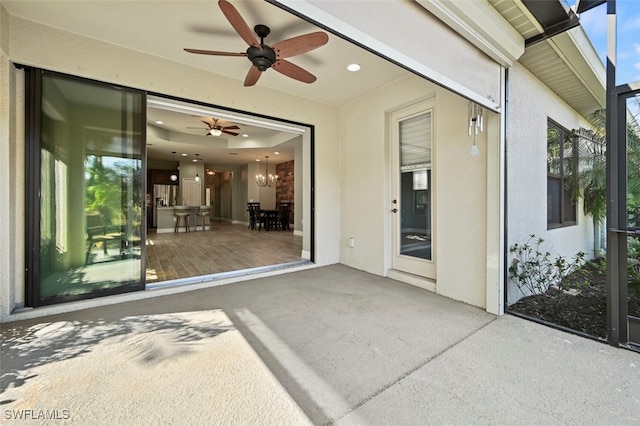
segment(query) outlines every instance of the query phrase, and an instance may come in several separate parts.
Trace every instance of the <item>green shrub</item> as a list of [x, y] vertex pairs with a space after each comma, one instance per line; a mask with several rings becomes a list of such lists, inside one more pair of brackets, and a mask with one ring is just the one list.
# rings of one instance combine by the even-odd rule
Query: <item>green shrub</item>
[[561, 291], [566, 290], [563, 286], [562, 279], [584, 264], [585, 252], [579, 251], [570, 262], [565, 257], [559, 256], [552, 258], [550, 252], [542, 250], [541, 246], [544, 240], [532, 234], [525, 244], [515, 244], [509, 249], [514, 258], [508, 270], [511, 277], [524, 296], [535, 294], [545, 294], [551, 286], [557, 286]]

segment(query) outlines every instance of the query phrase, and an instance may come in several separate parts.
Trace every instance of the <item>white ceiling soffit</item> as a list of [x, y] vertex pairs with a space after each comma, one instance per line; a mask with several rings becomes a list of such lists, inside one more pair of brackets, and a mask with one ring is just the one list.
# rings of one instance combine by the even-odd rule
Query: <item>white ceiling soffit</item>
[[569, 31], [559, 34], [548, 40], [528, 47], [519, 62], [569, 105], [583, 116], [587, 117], [595, 111], [605, 107], [606, 101], [605, 77], [606, 73], [605, 68], [587, 37], [582, 27], [577, 27]]
[[524, 39], [501, 14], [485, 1], [433, 0], [416, 0], [420, 5], [453, 29], [479, 49], [504, 67], [510, 67], [524, 52]]
[[[452, 78], [447, 72], [430, 65], [434, 61], [425, 61], [424, 56], [437, 47], [441, 48], [444, 36], [448, 41], [453, 38], [434, 23], [438, 23], [443, 28], [451, 29], [414, 0], [394, 1], [385, 1], [303, 0], [266, 0], [266, 1], [310, 20], [330, 31], [400, 65], [405, 68], [493, 111], [499, 111], [500, 107], [499, 93], [492, 94], [490, 90], [469, 87], [464, 83], [475, 83], [468, 79]], [[500, 40], [500, 43], [519, 44], [524, 48], [524, 39], [512, 28], [509, 35], [516, 38], [516, 42]], [[499, 63], [489, 58], [488, 54], [478, 50], [476, 60], [483, 58], [499, 67]], [[407, 38], [393, 29], [399, 26], [404, 29], [411, 28], [411, 37]], [[505, 21], [494, 9], [494, 17]], [[353, 12], [359, 6], [367, 12]], [[455, 34], [462, 42], [469, 43], [465, 38]], [[512, 51], [513, 56], [518, 54], [511, 46], [507, 51]], [[506, 56], [512, 62], [516, 57]], [[493, 9], [487, 3], [484, 8]], [[501, 36], [506, 37], [506, 29]], [[504, 25], [500, 22], [499, 26], [504, 29]], [[425, 13], [419, 14], [422, 9]], [[417, 59], [421, 54], [423, 58]]]

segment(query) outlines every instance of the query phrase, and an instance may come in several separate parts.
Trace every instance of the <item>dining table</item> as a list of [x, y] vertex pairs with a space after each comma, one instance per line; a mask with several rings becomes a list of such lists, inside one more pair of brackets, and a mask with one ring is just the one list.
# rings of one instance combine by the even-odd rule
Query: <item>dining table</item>
[[277, 225], [279, 213], [279, 209], [260, 209], [260, 213], [264, 218], [265, 230], [268, 231], [275, 229], [277, 229]]

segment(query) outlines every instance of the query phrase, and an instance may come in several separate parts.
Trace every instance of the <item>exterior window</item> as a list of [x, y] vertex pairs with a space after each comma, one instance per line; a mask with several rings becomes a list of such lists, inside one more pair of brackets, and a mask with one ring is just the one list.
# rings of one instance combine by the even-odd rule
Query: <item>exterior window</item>
[[575, 144], [574, 138], [570, 137], [570, 132], [549, 120], [547, 134], [547, 225], [548, 229], [577, 224], [577, 209], [571, 195], [571, 187], [572, 179], [575, 175], [574, 170], [577, 163]]

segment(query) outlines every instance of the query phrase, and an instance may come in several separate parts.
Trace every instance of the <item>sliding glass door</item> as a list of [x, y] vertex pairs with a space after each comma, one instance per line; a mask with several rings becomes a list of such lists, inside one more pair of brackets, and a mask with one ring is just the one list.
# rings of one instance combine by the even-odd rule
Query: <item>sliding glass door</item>
[[145, 122], [144, 93], [132, 90], [37, 70], [26, 70], [28, 102], [27, 123], [27, 247], [27, 299], [30, 306], [36, 306], [144, 288], [144, 211], [143, 195], [145, 168], [143, 162]]

